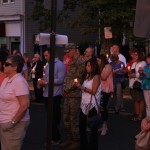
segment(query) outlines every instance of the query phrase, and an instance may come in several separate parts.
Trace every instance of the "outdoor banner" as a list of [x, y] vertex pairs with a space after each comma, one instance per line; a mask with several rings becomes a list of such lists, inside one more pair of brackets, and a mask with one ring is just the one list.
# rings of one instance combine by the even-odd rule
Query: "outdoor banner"
[[[35, 40], [35, 44], [42, 45], [50, 45], [50, 33], [40, 33], [36, 35]], [[63, 45], [68, 44], [68, 37], [66, 35], [62, 35], [56, 34], [55, 38], [56, 36], [56, 43], [54, 44], [59, 45]]]
[[104, 33], [105, 39], [111, 39], [112, 37], [112, 33], [111, 29], [113, 28], [110, 27], [104, 27]]

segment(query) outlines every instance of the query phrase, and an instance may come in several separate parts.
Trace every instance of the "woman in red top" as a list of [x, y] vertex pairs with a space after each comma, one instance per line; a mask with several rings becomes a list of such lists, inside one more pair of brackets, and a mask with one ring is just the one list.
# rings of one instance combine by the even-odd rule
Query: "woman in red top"
[[137, 49], [133, 47], [133, 49], [132, 47], [129, 51], [129, 54], [131, 58], [131, 60], [129, 60], [128, 64], [127, 62], [126, 70], [127, 72], [130, 71], [132, 65], [135, 61], [135, 53], [137, 50]]

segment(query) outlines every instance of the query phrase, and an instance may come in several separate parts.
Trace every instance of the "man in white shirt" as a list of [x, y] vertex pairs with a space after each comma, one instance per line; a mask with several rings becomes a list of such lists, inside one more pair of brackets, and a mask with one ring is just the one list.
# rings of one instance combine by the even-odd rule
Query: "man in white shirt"
[[[120, 49], [118, 45], [116, 44], [114, 44], [111, 48], [111, 53], [113, 54], [117, 54], [119, 58], [119, 60], [123, 62], [125, 64], [125, 68], [127, 66], [126, 62], [126, 58], [120, 53]], [[110, 60], [109, 60], [110, 62], [112, 61]]]

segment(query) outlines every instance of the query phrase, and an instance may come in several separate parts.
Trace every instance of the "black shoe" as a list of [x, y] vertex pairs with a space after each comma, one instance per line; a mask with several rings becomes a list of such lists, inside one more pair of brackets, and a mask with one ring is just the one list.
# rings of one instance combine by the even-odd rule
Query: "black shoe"
[[115, 114], [118, 115], [119, 113], [119, 111], [115, 111]]

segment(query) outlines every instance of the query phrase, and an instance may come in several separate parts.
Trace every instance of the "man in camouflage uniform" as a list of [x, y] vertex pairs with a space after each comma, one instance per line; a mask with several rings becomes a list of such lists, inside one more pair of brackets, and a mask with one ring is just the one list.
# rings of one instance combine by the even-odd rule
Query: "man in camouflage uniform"
[[66, 49], [70, 50], [69, 51], [69, 55], [72, 59], [73, 61], [69, 64], [68, 69], [65, 80], [64, 84], [63, 95], [65, 96], [64, 109], [63, 111], [64, 115], [64, 123], [66, 130], [67, 135], [67, 139], [66, 142], [63, 143], [59, 146], [66, 149], [67, 150], [72, 150], [78, 148], [79, 148], [79, 139], [80, 141], [79, 132], [79, 115], [80, 111], [81, 95], [81, 90], [76, 87], [74, 83], [74, 79], [77, 79], [81, 84], [83, 81], [83, 77], [85, 70], [85, 62], [90, 58], [84, 57], [80, 57], [79, 53], [77, 53], [76, 45], [72, 43], [66, 45]]

